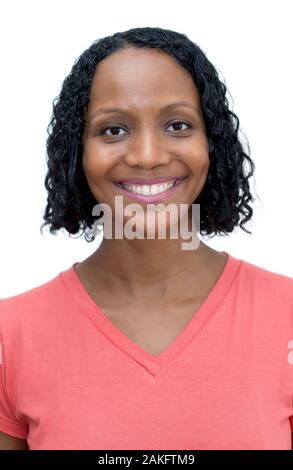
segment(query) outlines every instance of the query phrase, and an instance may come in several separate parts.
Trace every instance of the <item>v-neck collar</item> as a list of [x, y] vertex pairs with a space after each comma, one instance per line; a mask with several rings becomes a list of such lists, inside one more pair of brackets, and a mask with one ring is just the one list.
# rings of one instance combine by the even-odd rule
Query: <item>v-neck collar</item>
[[70, 268], [60, 273], [59, 276], [71, 295], [91, 321], [111, 342], [115, 346], [131, 357], [151, 374], [156, 377], [161, 369], [173, 360], [199, 333], [215, 312], [217, 308], [223, 301], [235, 277], [243, 260], [234, 257], [227, 252], [223, 251], [227, 256], [226, 262], [222, 271], [212, 289], [190, 320], [179, 334], [162, 352], [155, 356], [150, 354], [129, 338], [117, 327], [112, 323], [97, 304], [93, 300], [80, 280], [74, 268], [80, 262], [75, 262]]

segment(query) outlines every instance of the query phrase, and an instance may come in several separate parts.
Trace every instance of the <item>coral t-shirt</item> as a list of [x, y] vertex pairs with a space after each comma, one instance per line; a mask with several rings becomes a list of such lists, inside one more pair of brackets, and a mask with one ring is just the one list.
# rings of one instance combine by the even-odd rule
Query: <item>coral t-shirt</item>
[[209, 294], [192, 318], [172, 343], [157, 356], [152, 356], [122, 333], [106, 316], [89, 295], [74, 269], [75, 263], [45, 283], [20, 294], [0, 300], [1, 379], [0, 384], [0, 432], [27, 440], [30, 449], [171, 449], [175, 450], [230, 449], [291, 449], [291, 433], [293, 426], [293, 278], [264, 269], [227, 253], [228, 257], [224, 268]]

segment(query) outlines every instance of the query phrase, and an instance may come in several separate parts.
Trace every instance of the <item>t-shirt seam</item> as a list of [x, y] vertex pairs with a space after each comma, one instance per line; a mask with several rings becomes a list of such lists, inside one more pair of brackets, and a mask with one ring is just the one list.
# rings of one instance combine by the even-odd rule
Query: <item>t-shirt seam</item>
[[[70, 288], [67, 284], [68, 280], [63, 279], [62, 273], [60, 272], [59, 277], [68, 294], [75, 304], [77, 304], [81, 310], [86, 316], [90, 320], [87, 310], [84, 306], [82, 302], [80, 302], [78, 297], [74, 296]], [[243, 264], [243, 260], [236, 258], [238, 262], [238, 266], [234, 272], [230, 285], [225, 293], [223, 297], [221, 297], [220, 304], [222, 304], [228, 295], [234, 283], [239, 275], [240, 269]], [[209, 316], [201, 326], [196, 336], [198, 336], [203, 329], [206, 325], [215, 315], [214, 315], [219, 305], [217, 302], [217, 308], [214, 305], [213, 314]], [[99, 328], [100, 333], [102, 333], [107, 339], [111, 341], [109, 336], [101, 329]], [[219, 280], [220, 282], [221, 274], [216, 283], [217, 284]], [[189, 341], [192, 341], [193, 337], [192, 339]]]

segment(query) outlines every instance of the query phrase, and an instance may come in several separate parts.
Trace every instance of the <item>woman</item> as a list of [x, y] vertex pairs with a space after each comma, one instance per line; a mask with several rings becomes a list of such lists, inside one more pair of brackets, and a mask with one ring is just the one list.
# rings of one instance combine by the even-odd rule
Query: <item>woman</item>
[[[153, 224], [155, 238], [104, 237], [100, 246], [85, 260], [77, 262], [44, 284], [0, 302], [0, 328], [2, 351], [0, 406], [1, 448], [58, 449], [290, 449], [293, 426], [293, 367], [289, 348], [293, 338], [293, 279], [267, 270], [209, 247], [201, 241], [194, 249], [182, 249], [183, 235], [172, 238], [169, 231], [179, 219], [166, 219], [166, 238], [158, 238], [158, 217]], [[100, 218], [93, 215], [93, 207], [100, 203], [111, 209], [114, 228], [120, 224], [125, 228], [130, 220], [129, 213], [118, 214], [115, 204], [120, 195], [125, 206], [136, 203], [142, 210], [137, 219], [137, 230], [144, 235], [151, 220], [146, 214], [150, 202], [187, 206], [188, 227], [192, 226], [192, 206], [200, 204], [200, 234], [229, 234], [239, 222], [242, 229], [252, 216], [249, 180], [255, 168], [238, 137], [239, 119], [228, 107], [225, 85], [219, 80], [217, 72], [202, 51], [183, 34], [160, 28], [135, 28], [97, 41], [79, 57], [65, 81], [53, 111], [47, 144], [48, 170], [45, 183], [49, 195], [44, 218], [52, 233], [63, 228], [72, 235], [82, 230], [86, 238]], [[249, 164], [249, 172], [245, 175], [244, 163]]]

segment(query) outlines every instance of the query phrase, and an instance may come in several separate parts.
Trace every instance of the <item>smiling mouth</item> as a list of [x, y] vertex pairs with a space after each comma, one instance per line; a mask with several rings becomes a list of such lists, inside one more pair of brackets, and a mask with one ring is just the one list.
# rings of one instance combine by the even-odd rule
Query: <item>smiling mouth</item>
[[115, 182], [114, 184], [120, 187], [129, 192], [142, 196], [146, 197], [150, 196], [151, 197], [156, 196], [160, 194], [165, 193], [171, 190], [176, 186], [180, 184], [186, 177], [182, 178], [179, 178], [172, 181], [169, 181], [165, 183], [153, 184], [148, 185], [146, 184], [128, 184], [120, 182]]

